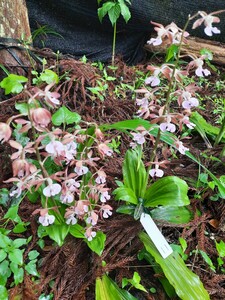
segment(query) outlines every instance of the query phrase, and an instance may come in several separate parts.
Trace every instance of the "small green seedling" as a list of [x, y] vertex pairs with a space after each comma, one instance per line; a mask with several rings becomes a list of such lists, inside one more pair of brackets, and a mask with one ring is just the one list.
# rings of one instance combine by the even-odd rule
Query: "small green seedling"
[[[117, 22], [121, 14], [126, 22], [128, 22], [131, 17], [131, 14], [129, 8], [126, 4], [131, 4], [130, 0], [111, 0], [113, 1], [108, 1], [103, 4], [101, 8], [98, 9], [98, 16], [101, 23], [106, 14], [108, 14], [111, 24], [112, 24], [114, 33], [113, 34], [112, 56], [112, 65], [114, 65], [115, 55], [116, 35], [116, 28]], [[98, 4], [99, 4], [103, 1], [102, 0], [98, 0]]]
[[141, 283], [140, 285], [141, 278], [139, 274], [137, 273], [139, 272], [134, 272], [133, 277], [132, 279], [123, 278], [122, 281], [122, 288], [126, 287], [129, 283], [131, 285], [130, 289], [132, 287], [142, 291], [147, 292], [147, 291]]

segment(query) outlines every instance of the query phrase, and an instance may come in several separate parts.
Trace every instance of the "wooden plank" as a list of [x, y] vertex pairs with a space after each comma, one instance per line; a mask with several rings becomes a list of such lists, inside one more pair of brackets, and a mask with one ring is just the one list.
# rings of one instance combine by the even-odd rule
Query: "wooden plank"
[[[200, 38], [199, 38], [192, 37], [188, 38], [188, 44], [182, 46], [181, 50], [181, 54], [185, 55], [188, 54], [198, 56], [200, 55], [200, 50], [204, 48], [209, 50], [212, 52], [213, 56], [213, 62], [220, 65], [225, 65], [225, 44], [220, 42], [217, 42], [209, 40], [202, 39]], [[148, 51], [153, 53], [158, 52], [165, 53], [166, 51], [166, 47], [165, 45], [155, 46], [146, 44], [144, 48]]]

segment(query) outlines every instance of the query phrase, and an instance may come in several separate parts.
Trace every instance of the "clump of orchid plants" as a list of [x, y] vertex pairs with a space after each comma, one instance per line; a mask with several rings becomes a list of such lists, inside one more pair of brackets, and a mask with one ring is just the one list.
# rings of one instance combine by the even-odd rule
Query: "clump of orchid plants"
[[[199, 101], [195, 93], [200, 89], [197, 85], [192, 83], [186, 84], [184, 79], [194, 71], [196, 76], [203, 77], [211, 75], [210, 70], [204, 66], [205, 62], [208, 58], [208, 54], [202, 54], [198, 56], [188, 55], [191, 60], [187, 65], [182, 68], [180, 64], [181, 53], [181, 46], [188, 43], [188, 38], [189, 34], [186, 29], [190, 21], [197, 17], [198, 18], [193, 24], [192, 28], [194, 29], [204, 24], [205, 28], [204, 33], [209, 36], [220, 33], [219, 29], [212, 24], [219, 23], [220, 19], [213, 15], [225, 12], [222, 10], [208, 14], [204, 11], [200, 11], [193, 16], [189, 16], [184, 29], [180, 29], [174, 22], [164, 27], [162, 24], [151, 22], [155, 26], [154, 28], [157, 33], [156, 37], [150, 39], [147, 43], [156, 46], [163, 44], [167, 46], [176, 45], [177, 51], [174, 63], [164, 63], [160, 66], [149, 65], [147, 69], [151, 74], [145, 81], [145, 86], [140, 89], [136, 90], [137, 95], [136, 104], [138, 107], [137, 116], [144, 119], [150, 120], [150, 124], [155, 124], [159, 134], [155, 137], [151, 135], [151, 132], [140, 126], [136, 129], [136, 132], [132, 132], [133, 140], [130, 147], [135, 148], [137, 144], [143, 146], [148, 139], [153, 143], [153, 150], [150, 158], [149, 167], [149, 173], [151, 177], [162, 177], [164, 173], [159, 167], [165, 167], [168, 161], [168, 157], [171, 153], [170, 149], [165, 149], [165, 145], [160, 142], [161, 135], [169, 134], [173, 134], [174, 143], [173, 144], [174, 148], [182, 154], [189, 150], [181, 140], [181, 135], [184, 125], [189, 129], [193, 129], [196, 125], [190, 121], [192, 110], [199, 106]], [[171, 109], [171, 102], [176, 100], [178, 109], [175, 111]], [[159, 148], [165, 160], [160, 162], [158, 157]], [[167, 80], [168, 84], [164, 86], [160, 81]]]
[[[39, 214], [38, 222], [46, 228], [58, 224], [74, 225], [78, 223], [83, 227], [84, 239], [90, 242], [96, 235], [98, 221], [103, 218], [107, 218], [112, 215], [112, 207], [106, 203], [111, 199], [107, 185], [107, 176], [103, 168], [98, 167], [97, 162], [113, 155], [113, 150], [108, 146], [109, 140], [105, 140], [104, 135], [96, 124], [91, 124], [93, 129], [91, 136], [88, 132], [89, 125], [81, 121], [81, 117], [77, 113], [69, 111], [65, 106], [61, 106], [59, 93], [52, 90], [55, 84], [50, 84], [43, 90], [36, 87], [30, 91], [26, 91], [28, 100], [18, 115], [13, 116], [4, 123], [0, 122], [0, 141], [9, 144], [14, 151], [11, 156], [13, 177], [4, 182], [9, 183], [14, 183], [15, 187], [9, 196], [17, 198], [27, 194], [39, 193], [38, 200], [41, 208], [34, 210], [33, 215]], [[23, 143], [13, 138], [13, 127], [19, 128], [19, 133], [27, 136], [29, 142]]]

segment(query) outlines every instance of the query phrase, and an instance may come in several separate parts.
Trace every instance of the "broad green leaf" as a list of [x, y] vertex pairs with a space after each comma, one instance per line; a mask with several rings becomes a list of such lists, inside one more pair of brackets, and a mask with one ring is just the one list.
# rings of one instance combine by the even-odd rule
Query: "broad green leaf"
[[120, 5], [118, 3], [114, 3], [116, 4], [108, 11], [109, 18], [112, 25], [113, 26], [114, 26], [118, 19], [120, 15], [121, 11]]
[[67, 235], [69, 231], [69, 226], [66, 224], [61, 224], [59, 225], [53, 224], [45, 228], [46, 231], [50, 238], [56, 242], [59, 246], [62, 246]]
[[27, 264], [25, 266], [25, 270], [31, 275], [39, 277], [39, 274], [36, 268], [36, 260], [33, 260], [31, 261]]
[[0, 286], [3, 285], [3, 286], [6, 285], [8, 279], [11, 275], [11, 273], [12, 273], [10, 269], [8, 260], [4, 260], [4, 261], [0, 263]]
[[116, 212], [124, 214], [133, 215], [134, 215], [135, 207], [135, 205], [121, 205], [123, 206], [119, 206], [116, 211]]
[[95, 300], [137, 300], [137, 298], [133, 297], [130, 293], [122, 289], [120, 289], [116, 283], [106, 275], [103, 275], [102, 278], [98, 278], [96, 279], [95, 294]]
[[186, 182], [178, 177], [174, 176], [166, 176], [168, 177], [161, 178], [159, 179], [149, 187], [146, 191], [144, 198], [144, 206], [147, 207], [154, 207], [159, 205], [168, 206], [184, 206], [189, 204], [190, 203], [189, 199], [187, 195], [188, 190], [188, 186]]
[[33, 250], [29, 252], [28, 255], [29, 259], [32, 260], [36, 259], [40, 254], [38, 251], [34, 250]]
[[103, 251], [105, 246], [106, 235], [103, 232], [99, 231], [98, 231], [96, 235], [92, 240], [93, 241], [86, 241], [86, 242], [88, 246], [92, 251], [96, 253], [97, 253], [100, 257]]
[[225, 244], [223, 240], [220, 240], [220, 241], [218, 244], [216, 240], [215, 243], [216, 241], [216, 248], [218, 253], [221, 258], [225, 257]]
[[138, 200], [133, 190], [130, 188], [123, 186], [122, 186], [113, 191], [113, 194], [115, 194], [115, 200], [122, 200], [130, 203], [137, 204], [138, 204]]
[[118, 0], [119, 6], [120, 4], [121, 13], [125, 21], [128, 22], [131, 17], [131, 15], [130, 11], [128, 7], [125, 3], [124, 0]]
[[189, 269], [187, 267], [182, 259], [179, 254], [175, 252], [170, 255], [164, 260], [147, 234], [143, 232], [139, 233], [139, 237], [144, 244], [147, 251], [154, 257], [155, 261], [159, 264], [170, 283], [175, 289], [178, 296], [183, 300], [210, 300], [209, 294], [208, 294], [198, 276]]
[[0, 262], [1, 262], [7, 257], [7, 253], [2, 249], [0, 249]]
[[0, 236], [0, 247], [4, 249], [5, 248], [10, 245], [11, 245], [12, 241], [12, 240], [5, 235], [1, 233]]
[[52, 116], [52, 122], [55, 126], [59, 126], [63, 124], [67, 125], [75, 123], [79, 123], [81, 119], [80, 115], [79, 114], [75, 112], [71, 112], [69, 109], [64, 106], [61, 106]]
[[139, 126], [143, 126], [146, 130], [149, 130], [155, 126], [151, 124], [147, 121], [142, 119], [134, 119], [132, 120], [128, 120], [122, 121], [112, 124], [105, 124], [101, 126], [101, 130], [106, 130], [115, 129], [123, 132], [129, 130], [137, 130], [135, 129]]
[[71, 225], [69, 231], [69, 233], [73, 236], [77, 238], [84, 238], [84, 234], [85, 232], [84, 228], [80, 225], [78, 224], [74, 224], [76, 225]]
[[10, 207], [6, 214], [4, 215], [4, 219], [9, 219], [13, 221], [18, 223], [22, 222], [21, 219], [18, 214], [18, 207], [19, 209], [18, 205], [17, 205]]
[[1, 300], [8, 300], [9, 299], [8, 296], [8, 292], [5, 286], [1, 285], [0, 286], [0, 290]]
[[161, 206], [151, 210], [151, 212], [150, 213], [152, 218], [156, 220], [166, 221], [169, 222], [177, 224], [183, 224], [187, 223], [192, 219], [193, 215], [186, 207], [166, 206]]
[[147, 180], [148, 176], [144, 165], [141, 159], [141, 153], [143, 152], [136, 150], [128, 150], [125, 156], [125, 159], [123, 165], [123, 172], [124, 186], [129, 188], [133, 190], [137, 198], [143, 198], [145, 191], [147, 183]]
[[101, 23], [102, 21], [102, 20], [109, 11], [111, 8], [115, 6], [115, 3], [112, 1], [107, 1], [107, 2], [103, 4], [101, 8], [98, 9], [98, 16]]
[[27, 230], [27, 226], [31, 223], [27, 222], [20, 222], [22, 223], [19, 223], [13, 228], [13, 232], [16, 233], [21, 233], [26, 231]]
[[15, 285], [19, 285], [18, 284], [23, 282], [24, 276], [24, 269], [22, 268], [18, 268], [17, 271], [16, 269], [14, 273], [13, 271], [14, 275], [14, 279]]
[[59, 81], [59, 78], [57, 74], [54, 71], [47, 69], [45, 71], [41, 73], [40, 78], [42, 81], [48, 83], [46, 84], [56, 83], [56, 85]]
[[173, 299], [176, 297], [176, 293], [173, 286], [169, 283], [168, 279], [163, 275], [163, 272], [159, 264], [156, 263], [152, 255], [144, 248], [138, 253], [138, 259], [141, 260], [145, 259], [152, 267], [155, 273], [156, 274], [160, 274], [160, 276], [158, 276], [158, 279], [162, 285], [166, 293], [169, 297], [169, 299]]
[[23, 245], [27, 244], [27, 240], [23, 238], [20, 238], [13, 240], [12, 245], [16, 248], [18, 248], [22, 246]]
[[16, 263], [14, 264], [22, 265], [23, 263], [23, 254], [24, 250], [16, 249], [14, 249], [10, 252], [9, 252], [8, 256], [11, 262]]
[[27, 82], [28, 80], [26, 77], [17, 75], [15, 74], [10, 74], [0, 82], [0, 87], [4, 89], [5, 89], [5, 95], [7, 95], [11, 93], [16, 94], [22, 92], [23, 88], [24, 88], [22, 84], [23, 83]]

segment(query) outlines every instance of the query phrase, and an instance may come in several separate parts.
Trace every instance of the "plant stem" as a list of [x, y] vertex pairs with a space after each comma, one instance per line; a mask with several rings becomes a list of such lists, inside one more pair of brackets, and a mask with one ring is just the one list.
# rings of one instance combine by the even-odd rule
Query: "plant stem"
[[219, 133], [216, 138], [214, 144], [214, 146], [215, 146], [219, 144], [225, 132], [225, 116], [224, 116], [221, 128], [220, 129]]
[[114, 66], [115, 57], [115, 53], [116, 39], [116, 34], [117, 26], [117, 22], [115, 22], [114, 27], [113, 37], [112, 52], [112, 66]]
[[[182, 33], [180, 41], [178, 47], [178, 51], [176, 59], [171, 76], [168, 89], [166, 95], [166, 100], [162, 115], [165, 115], [167, 111], [168, 113], [169, 108], [171, 91], [173, 88], [176, 69], [179, 63], [181, 48], [184, 36], [185, 31], [189, 23], [190, 19], [190, 17], [188, 17], [187, 21], [182, 31]], [[160, 129], [158, 129], [158, 133], [156, 138], [153, 150], [150, 157], [150, 162], [152, 162], [155, 160], [156, 152], [158, 145], [160, 141], [161, 133]], [[149, 172], [151, 168], [151, 164], [148, 169], [148, 173]]]

